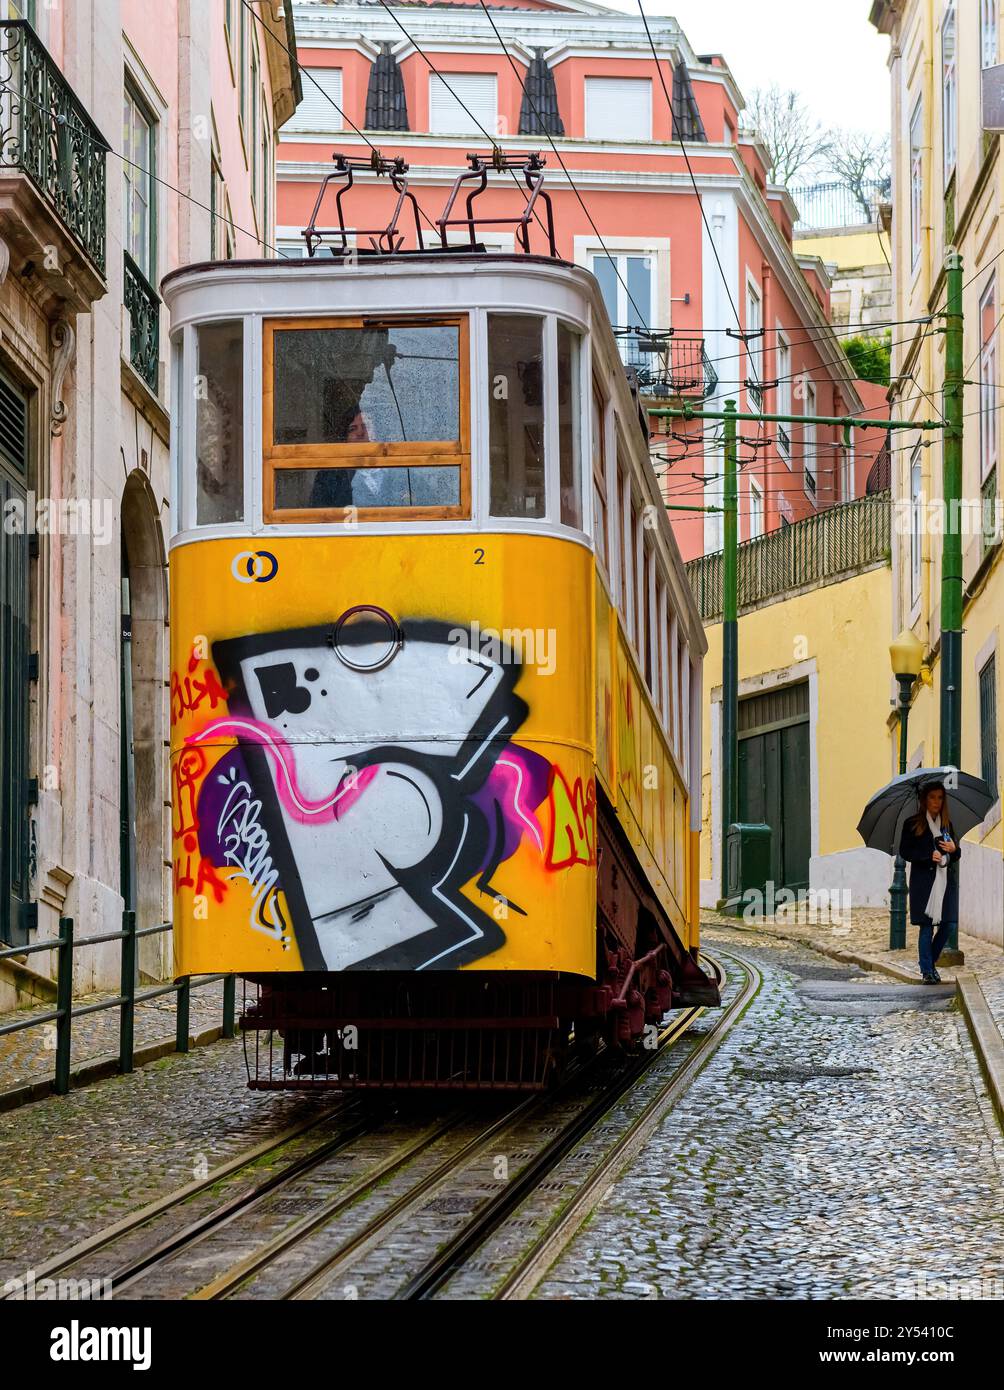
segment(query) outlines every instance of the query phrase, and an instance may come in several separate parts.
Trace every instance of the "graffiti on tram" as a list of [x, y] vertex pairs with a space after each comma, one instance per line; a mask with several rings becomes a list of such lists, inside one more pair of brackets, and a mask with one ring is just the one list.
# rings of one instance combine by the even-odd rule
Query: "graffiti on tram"
[[175, 882], [215, 896], [240, 879], [251, 893], [250, 925], [288, 947], [294, 939], [306, 970], [452, 968], [475, 961], [502, 947], [509, 913], [526, 917], [527, 907], [504, 895], [494, 882], [501, 866], [525, 844], [547, 871], [596, 863], [596, 794], [592, 778], [567, 781], [560, 768], [514, 739], [529, 710], [516, 691], [522, 669], [516, 653], [493, 642], [489, 649], [456, 647], [451, 624], [416, 619], [399, 626], [379, 609], [354, 609], [351, 621], [239, 637], [212, 644], [212, 667], [193, 656], [185, 677], [171, 682], [176, 714], [204, 709], [207, 722], [187, 738], [175, 764]]

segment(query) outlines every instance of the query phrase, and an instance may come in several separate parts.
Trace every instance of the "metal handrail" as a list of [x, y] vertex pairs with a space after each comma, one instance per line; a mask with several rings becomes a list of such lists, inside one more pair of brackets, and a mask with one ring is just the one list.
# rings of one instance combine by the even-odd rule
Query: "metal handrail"
[[[748, 611], [771, 599], [815, 583], [825, 583], [884, 560], [888, 556], [890, 543], [891, 500], [889, 492], [870, 495], [823, 510], [800, 521], [738, 545], [738, 596], [740, 612]], [[687, 562], [686, 569], [702, 620], [708, 622], [721, 618], [723, 552], [719, 551]]]
[[[0, 960], [54, 950], [58, 952], [55, 1010], [0, 1025], [0, 1038], [35, 1027], [56, 1024], [56, 1040], [53, 1091], [60, 1096], [69, 1093], [73, 1019], [115, 1008], [120, 1010], [118, 1070], [124, 1074], [135, 1070], [134, 1026], [136, 1005], [173, 993], [177, 996], [175, 1050], [186, 1054], [190, 1049], [190, 991], [222, 980], [224, 984], [222, 1035], [226, 1038], [236, 1037], [236, 978], [232, 973], [182, 977], [167, 984], [136, 989], [137, 968], [136, 945], [137, 939], [173, 930], [171, 922], [137, 929], [134, 911], [124, 911], [122, 930], [75, 939], [72, 918], [61, 917], [59, 938], [0, 950]], [[73, 951], [117, 940], [122, 941], [120, 994], [110, 998], [75, 1006], [72, 1001]]]

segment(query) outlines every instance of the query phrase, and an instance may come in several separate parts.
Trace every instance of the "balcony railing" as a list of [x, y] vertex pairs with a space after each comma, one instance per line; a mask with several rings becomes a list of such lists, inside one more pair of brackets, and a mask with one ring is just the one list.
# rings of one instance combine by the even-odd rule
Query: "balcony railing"
[[124, 252], [124, 303], [130, 317], [130, 362], [139, 376], [154, 393], [158, 391], [160, 338], [159, 329], [160, 299], [131, 256]]
[[[738, 546], [738, 602], [740, 612], [755, 609], [769, 600], [808, 587], [828, 584], [887, 559], [890, 547], [891, 498], [888, 492], [841, 504]], [[716, 621], [722, 617], [722, 551], [691, 560], [686, 569], [703, 621]]]
[[891, 200], [891, 181], [886, 179], [864, 181], [858, 190], [840, 181], [804, 186], [789, 186], [788, 190], [798, 207], [799, 215], [796, 225], [796, 233], [834, 228], [861, 227], [873, 226], [877, 223], [880, 205]]
[[623, 331], [617, 334], [620, 352], [624, 364], [635, 369], [641, 394], [662, 399], [685, 398], [703, 400], [713, 395], [718, 383], [718, 377], [706, 353], [703, 338], [679, 336], [655, 332], [648, 334]]
[[23, 172], [50, 206], [97, 271], [104, 277], [106, 256], [106, 141], [27, 21], [0, 21], [0, 169], [13, 168]]

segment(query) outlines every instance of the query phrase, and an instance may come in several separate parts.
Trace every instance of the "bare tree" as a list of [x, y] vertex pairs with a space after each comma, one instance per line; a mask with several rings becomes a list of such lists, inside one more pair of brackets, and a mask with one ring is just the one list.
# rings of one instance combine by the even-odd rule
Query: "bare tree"
[[825, 154], [828, 166], [838, 180], [849, 188], [866, 214], [872, 219], [875, 215], [874, 203], [876, 190], [881, 198], [887, 194], [890, 178], [890, 143], [888, 137], [834, 128], [828, 135]]
[[801, 172], [807, 172], [827, 152], [828, 138], [818, 121], [814, 120], [798, 92], [792, 89], [784, 90], [776, 83], [767, 88], [756, 88], [747, 107], [746, 124], [756, 129], [768, 152], [771, 164], [770, 176], [775, 183], [787, 185]]

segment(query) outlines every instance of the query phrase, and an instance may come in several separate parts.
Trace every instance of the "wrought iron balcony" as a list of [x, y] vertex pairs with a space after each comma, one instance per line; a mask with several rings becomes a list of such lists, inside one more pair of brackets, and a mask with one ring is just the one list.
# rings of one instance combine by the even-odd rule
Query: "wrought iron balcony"
[[[70, 235], [66, 247], [55, 246], [60, 260], [75, 260], [74, 251], [82, 252], [91, 268], [91, 282], [80, 276], [72, 289], [89, 301], [103, 293], [106, 264], [106, 150], [110, 147], [28, 22], [20, 20], [0, 23], [0, 209], [28, 224], [39, 221], [39, 210], [20, 198], [9, 177], [14, 172], [25, 175], [42, 201]], [[21, 248], [27, 256], [38, 255], [37, 247], [28, 243], [31, 226], [22, 227]], [[34, 238], [43, 249], [55, 239], [43, 238], [39, 229]]]
[[124, 305], [130, 317], [130, 361], [135, 371], [155, 394], [158, 388], [160, 335], [159, 330], [160, 299], [131, 256], [124, 252]]
[[664, 332], [640, 333], [622, 331], [617, 334], [622, 359], [625, 365], [635, 369], [639, 387], [643, 395], [662, 399], [684, 398], [704, 400], [713, 395], [718, 383], [718, 377], [706, 353], [703, 338], [682, 336]]

